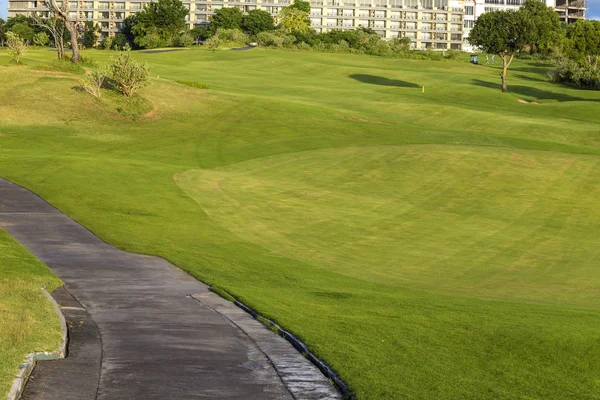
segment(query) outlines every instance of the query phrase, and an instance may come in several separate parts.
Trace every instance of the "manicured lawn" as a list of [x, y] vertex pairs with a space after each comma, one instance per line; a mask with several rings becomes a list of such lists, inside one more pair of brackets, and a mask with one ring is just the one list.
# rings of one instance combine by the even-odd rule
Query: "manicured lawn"
[[53, 306], [40, 289], [44, 285], [49, 292], [60, 285], [60, 281], [40, 262], [17, 243], [5, 232], [0, 229], [0, 397], [5, 398], [17, 372], [16, 367], [22, 362], [28, 353], [39, 351], [52, 351], [58, 349], [61, 339], [61, 330], [58, 317]]
[[[33, 70], [53, 57], [51, 52], [29, 52], [25, 67], [0, 68], [2, 111], [0, 123], [0, 175], [32, 189], [109, 242], [127, 250], [164, 256], [200, 279], [223, 288], [300, 336], [348, 382], [360, 399], [600, 399], [600, 302], [599, 297], [600, 173], [600, 94], [546, 83], [547, 64], [517, 60], [509, 73], [509, 94], [500, 93], [497, 66], [474, 66], [464, 62], [426, 62], [351, 55], [262, 50], [209, 52], [197, 49], [164, 54], [135, 54], [153, 65], [153, 82], [140, 93], [152, 104], [154, 110], [134, 121], [127, 114], [144, 102], [132, 103], [117, 113], [113, 96], [103, 104], [73, 89], [78, 83], [77, 75]], [[111, 53], [90, 50], [84, 54], [103, 63]], [[177, 80], [207, 83], [210, 91], [177, 84]], [[0, 51], [0, 65], [8, 59]]]

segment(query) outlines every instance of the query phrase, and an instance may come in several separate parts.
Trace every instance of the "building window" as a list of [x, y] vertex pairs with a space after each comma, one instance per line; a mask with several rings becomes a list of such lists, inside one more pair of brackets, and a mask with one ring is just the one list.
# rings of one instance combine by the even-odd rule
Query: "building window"
[[473, 28], [474, 26], [474, 20], [465, 20], [464, 23], [464, 28]]
[[[474, 15], [474, 6], [465, 6], [465, 15]], [[507, 0], [510, 1], [512, 0]]]

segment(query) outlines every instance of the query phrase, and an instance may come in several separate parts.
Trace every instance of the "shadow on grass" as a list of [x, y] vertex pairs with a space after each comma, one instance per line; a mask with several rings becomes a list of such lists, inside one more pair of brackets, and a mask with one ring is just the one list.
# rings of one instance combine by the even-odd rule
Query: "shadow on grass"
[[[559, 102], [578, 101], [587, 101], [596, 102], [600, 101], [595, 99], [588, 99], [577, 97], [562, 93], [553, 92], [532, 87], [526, 86], [507, 84], [508, 92], [524, 96], [532, 97], [538, 100], [550, 100]], [[477, 86], [495, 89], [499, 91], [501, 90], [500, 80], [496, 83], [480, 80], [473, 80], [471, 84]]]
[[525, 80], [535, 82], [548, 82], [548, 79], [545, 79], [532, 77], [525, 75], [519, 74], [517, 74], [513, 76], [518, 79]]
[[364, 74], [353, 74], [348, 76], [349, 77], [363, 83], [367, 83], [372, 84], [386, 86], [400, 87], [411, 88], [420, 88], [420, 86], [416, 84], [400, 80], [390, 79], [382, 77], [372, 75]]

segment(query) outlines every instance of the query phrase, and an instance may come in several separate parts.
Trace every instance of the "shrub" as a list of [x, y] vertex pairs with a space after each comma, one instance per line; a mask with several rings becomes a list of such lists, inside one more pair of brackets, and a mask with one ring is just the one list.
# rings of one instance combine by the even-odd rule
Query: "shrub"
[[186, 32], [181, 34], [174, 37], [172, 42], [172, 46], [175, 47], [187, 47], [191, 46], [194, 42], [194, 38], [193, 37], [189, 32]]
[[219, 38], [218, 36], [213, 36], [206, 40], [205, 39], [204, 46], [211, 50], [215, 50], [221, 46], [222, 42]]
[[556, 82], [561, 82], [579, 87], [580, 88], [596, 90], [600, 90], [600, 57], [589, 57], [586, 59], [581, 61], [577, 61], [569, 59], [559, 60], [557, 68], [549, 73], [550, 80]]
[[10, 32], [6, 32], [6, 44], [8, 48], [8, 52], [9, 56], [14, 63], [20, 63], [20, 59], [23, 55], [27, 49], [27, 45], [24, 39], [19, 36], [19, 35], [9, 31]]
[[261, 32], [256, 35], [257, 43], [262, 46], [269, 47], [283, 47], [284, 42], [284, 38], [282, 36], [278, 35], [273, 31], [269, 32]]
[[81, 82], [82, 83], [81, 87], [88, 93], [97, 98], [101, 98], [101, 89], [103, 85], [106, 78], [106, 73], [103, 71], [94, 71], [85, 75]]
[[461, 56], [461, 51], [451, 49], [445, 52], [444, 58], [452, 60], [459, 60]]
[[131, 56], [131, 52], [126, 51], [120, 53], [115, 59], [114, 57], [108, 67], [108, 75], [115, 83], [118, 90], [122, 92], [125, 96], [130, 97], [134, 95], [136, 91], [145, 85], [149, 78], [150, 67], [146, 63], [135, 61]]
[[112, 37], [108, 36], [106, 36], [102, 42], [102, 48], [106, 50], [111, 50], [113, 46], [114, 41]]
[[47, 33], [43, 32], [38, 32], [40, 33], [35, 34], [33, 38], [33, 43], [37, 46], [46, 46], [49, 42], [49, 37]]
[[178, 79], [177, 83], [192, 87], [200, 89], [209, 89], [209, 87], [207, 85], [200, 82], [195, 81], [179, 80]]
[[406, 53], [411, 50], [410, 49], [410, 48], [412, 41], [411, 39], [407, 37], [402, 37], [404, 38], [394, 38], [389, 41], [389, 46], [391, 50], [395, 53]]
[[248, 35], [238, 29], [228, 29], [218, 28], [215, 34], [222, 42], [226, 42], [247, 43], [250, 41]]
[[296, 45], [299, 50], [310, 50], [311, 48], [312, 47], [308, 44], [304, 42], [301, 42]]
[[153, 49], [162, 47], [166, 47], [169, 43], [159, 35], [155, 33], [151, 33], [144, 36], [139, 36], [135, 38], [135, 44], [143, 48], [149, 49]]

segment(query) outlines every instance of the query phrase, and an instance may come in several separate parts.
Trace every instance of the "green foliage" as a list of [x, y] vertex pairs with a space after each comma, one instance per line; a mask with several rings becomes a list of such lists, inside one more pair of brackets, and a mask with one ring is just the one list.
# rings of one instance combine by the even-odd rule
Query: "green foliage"
[[263, 10], [254, 9], [248, 12], [248, 14], [243, 16], [241, 26], [244, 31], [251, 35], [255, 35], [261, 32], [274, 30], [275, 26], [274, 24], [274, 20], [271, 14]]
[[136, 14], [135, 18], [130, 19], [127, 24], [132, 25], [127, 28], [127, 32], [134, 37], [134, 43], [138, 46], [144, 48], [156, 48], [161, 43], [170, 43], [185, 30], [186, 22], [185, 18], [189, 13], [189, 11], [180, 0], [159, 0], [156, 2], [152, 2], [146, 5], [142, 11]]
[[528, 24], [524, 17], [523, 13], [512, 10], [498, 10], [485, 13], [480, 16], [469, 35], [469, 42], [485, 53], [503, 55], [512, 55], [521, 50], [531, 43], [530, 37], [526, 33], [528, 29]]
[[202, 82], [183, 80], [177, 80], [177, 83], [188, 86], [193, 87], [199, 89], [209, 89], [208, 85], [201, 83]]
[[16, 34], [20, 37], [26, 41], [26, 43], [32, 43], [35, 33], [32, 27], [25, 23], [15, 23], [10, 29], [10, 31]]
[[211, 21], [209, 26], [212, 33], [216, 32], [220, 29], [240, 29], [241, 27], [243, 16], [241, 11], [236, 7], [225, 7], [215, 11], [211, 18]]
[[174, 47], [188, 47], [193, 45], [194, 41], [194, 39], [192, 35], [188, 32], [184, 32], [174, 37], [172, 43], [171, 41], [171, 46]]
[[298, 0], [294, 0], [294, 2], [288, 7], [299, 10], [306, 13], [310, 13], [311, 9], [311, 6], [309, 1]]
[[557, 41], [561, 33], [560, 21], [557, 13], [552, 7], [548, 7], [543, 1], [535, 0], [526, 0], [520, 10], [523, 15], [523, 19], [528, 22], [525, 33], [528, 38], [530, 54], [537, 53], [545, 55], [549, 54], [553, 46]]
[[166, 47], [168, 44], [167, 40], [160, 35], [156, 33], [150, 33], [143, 36], [136, 37], [135, 42], [139, 47], [146, 49], [153, 49], [157, 48]]
[[303, 32], [307, 32], [311, 29], [310, 24], [309, 13], [294, 7], [293, 5], [282, 8], [279, 14], [279, 29], [283, 30], [284, 32], [289, 33], [296, 31]]
[[8, 49], [8, 53], [11, 61], [18, 64], [21, 58], [27, 49], [27, 45], [24, 39], [14, 32], [10, 31], [6, 33], [6, 42]]
[[106, 50], [111, 50], [113, 47], [114, 41], [113, 37], [109, 36], [107, 36], [103, 39], [102, 44], [102, 48]]
[[6, 22], [4, 19], [0, 18], [0, 46], [3, 46], [6, 39]]
[[112, 58], [111, 62], [108, 66], [108, 75], [112, 81], [114, 81], [118, 90], [128, 97], [132, 97], [139, 89], [147, 84], [149, 77], [150, 67], [144, 62], [139, 62], [133, 59], [130, 51], [123, 51], [116, 58]]
[[213, 36], [204, 42], [204, 46], [208, 48], [213, 50], [219, 47], [229, 45], [246, 44], [250, 41], [249, 37], [245, 33], [238, 29], [229, 29], [219, 28]]
[[600, 21], [594, 21], [578, 20], [575, 24], [569, 25], [566, 32], [567, 40], [567, 47], [566, 52], [570, 57], [582, 60], [590, 56], [596, 56], [600, 55]]
[[584, 60], [562, 59], [558, 62], [558, 66], [555, 70], [550, 72], [550, 80], [554, 82], [561, 82], [581, 88], [585, 89], [600, 90], [600, 70], [599, 66], [600, 62], [600, 56], [590, 57]]
[[45, 32], [39, 32], [34, 35], [33, 40], [34, 45], [42, 47], [42, 46], [46, 46], [49, 42], [49, 37], [47, 33]]
[[190, 30], [189, 32], [192, 36], [192, 38], [196, 41], [203, 41], [209, 38], [213, 33], [210, 28], [209, 25], [201, 25]]
[[84, 48], [90, 48], [95, 47], [101, 34], [101, 30], [99, 25], [91, 21], [86, 21], [83, 27], [82, 42]]
[[219, 37], [215, 35], [204, 41], [203, 45], [208, 49], [213, 51], [217, 49], [221, 46], [223, 42], [219, 38]]
[[275, 48], [294, 45], [295, 41], [295, 37], [291, 35], [287, 35], [284, 31], [271, 31], [269, 32], [261, 32], [256, 35], [256, 40], [259, 45], [267, 47], [273, 47]]

